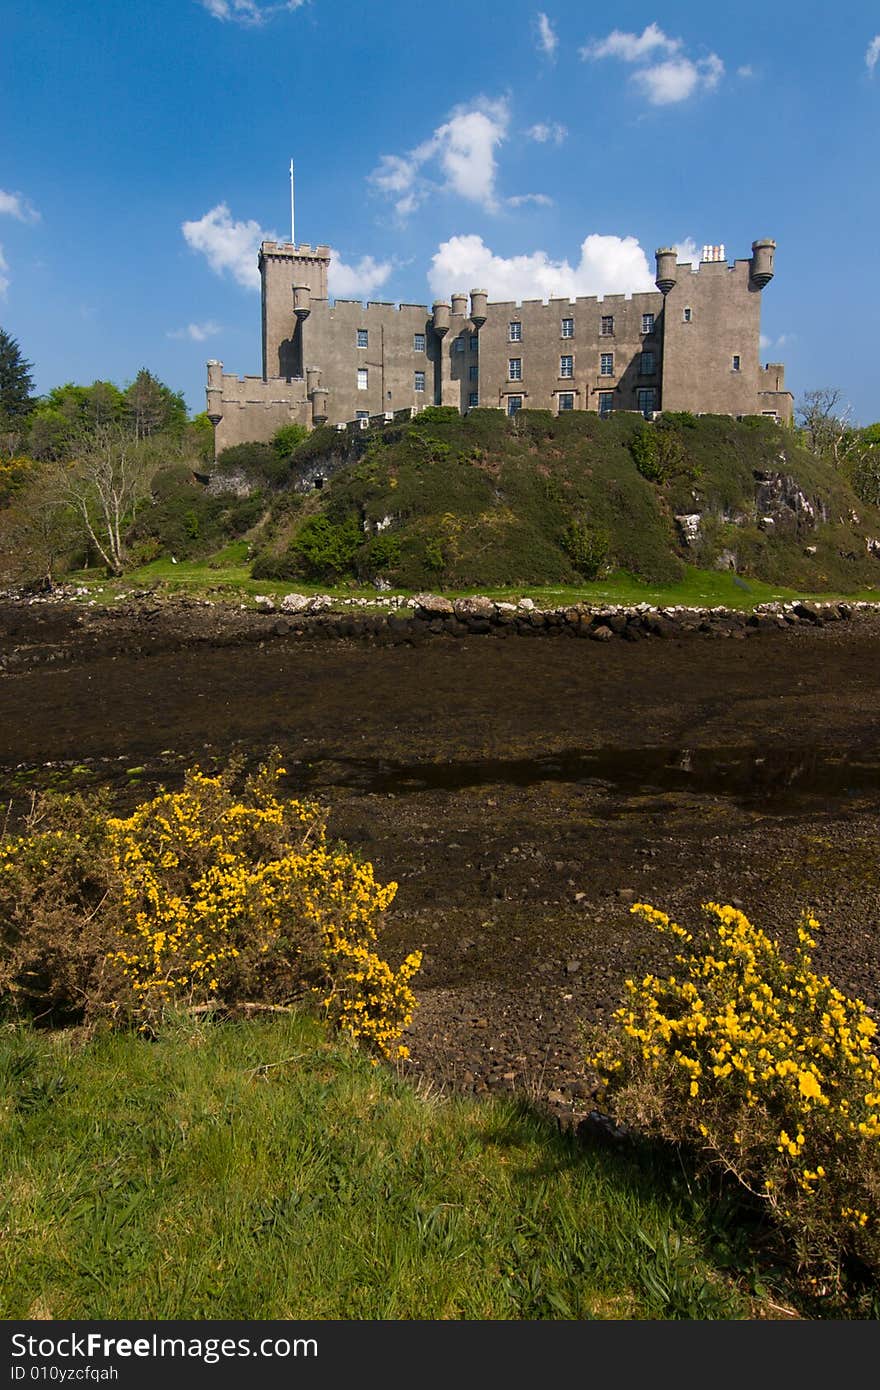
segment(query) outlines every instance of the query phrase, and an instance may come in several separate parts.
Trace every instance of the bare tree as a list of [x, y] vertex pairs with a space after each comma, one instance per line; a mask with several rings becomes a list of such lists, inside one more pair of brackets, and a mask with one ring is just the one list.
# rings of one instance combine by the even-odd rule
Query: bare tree
[[81, 441], [70, 461], [57, 464], [53, 472], [58, 498], [64, 502], [77, 520], [84, 537], [102, 559], [112, 575], [120, 575], [126, 566], [125, 535], [139, 506], [149, 494], [149, 484], [156, 467], [155, 454], [140, 445], [119, 427], [99, 426], [89, 437]]
[[806, 433], [808, 445], [812, 452], [839, 467], [846, 462], [857, 437], [856, 431], [850, 422], [851, 406], [844, 403], [842, 393], [838, 388], [822, 388], [806, 392], [797, 408], [796, 415], [798, 422]]

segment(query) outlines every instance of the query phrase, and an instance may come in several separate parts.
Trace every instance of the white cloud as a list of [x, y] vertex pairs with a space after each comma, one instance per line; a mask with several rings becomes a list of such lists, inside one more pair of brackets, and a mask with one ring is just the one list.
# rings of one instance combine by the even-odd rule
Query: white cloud
[[494, 212], [498, 206], [495, 188], [497, 169], [494, 152], [507, 136], [509, 125], [509, 109], [506, 99], [492, 100], [481, 98], [469, 106], [458, 106], [428, 139], [404, 155], [384, 155], [369, 177], [372, 184], [378, 191], [395, 198], [395, 210], [401, 218], [407, 217], [422, 203], [432, 190], [439, 187]]
[[10, 193], [0, 190], [0, 215], [8, 215], [23, 223], [32, 223], [40, 220], [40, 214], [21, 193]]
[[673, 248], [676, 252], [678, 262], [684, 264], [690, 264], [695, 267], [699, 265], [701, 254], [701, 249], [692, 238], [687, 237], [673, 244]]
[[880, 58], [880, 33], [871, 40], [865, 55], [866, 65], [871, 76], [873, 76], [875, 68]]
[[[192, 249], [204, 255], [211, 269], [218, 275], [230, 274], [243, 288], [260, 289], [258, 254], [263, 240], [278, 241], [277, 233], [265, 229], [254, 219], [239, 221], [233, 219], [227, 204], [223, 201], [197, 220], [183, 222], [182, 227], [184, 238]], [[341, 297], [366, 297], [386, 281], [392, 270], [391, 262], [378, 262], [366, 255], [355, 265], [347, 265], [336, 250], [330, 249], [329, 294]], [[189, 336], [198, 341], [197, 330], [218, 331], [216, 324], [192, 325], [171, 336]]]
[[372, 256], [364, 256], [354, 265], [347, 265], [336, 250], [331, 248], [331, 259], [328, 276], [328, 292], [332, 297], [347, 298], [367, 298], [377, 290], [388, 278], [393, 267], [390, 262], [376, 262]]
[[218, 20], [235, 22], [246, 26], [257, 27], [267, 22], [278, 13], [294, 11], [304, 4], [306, 0], [288, 0], [282, 3], [259, 3], [259, 0], [196, 0], [199, 4]]
[[724, 62], [714, 51], [704, 58], [693, 59], [684, 54], [682, 40], [668, 36], [653, 22], [639, 35], [614, 29], [607, 37], [587, 45], [579, 51], [584, 61], [611, 58], [637, 66], [630, 80], [647, 98], [650, 104], [660, 106], [682, 102], [700, 90], [710, 91], [716, 89], [725, 71]]
[[537, 16], [538, 46], [539, 50], [550, 59], [554, 58], [558, 44], [558, 37], [547, 15], [540, 11]]
[[603, 39], [595, 41], [581, 48], [580, 55], [585, 60], [612, 57], [631, 63], [640, 62], [658, 52], [670, 55], [677, 53], [682, 47], [682, 40], [668, 37], [654, 22], [644, 28], [641, 35], [625, 32], [615, 29]]
[[567, 136], [568, 132], [567, 127], [559, 123], [549, 123], [539, 122], [527, 129], [525, 133], [531, 139], [538, 143], [553, 143], [557, 145], [561, 144]]
[[532, 204], [539, 206], [553, 206], [553, 199], [547, 195], [540, 193], [529, 193], [525, 194], [510, 196], [506, 201], [509, 206], [516, 207]]
[[264, 230], [256, 220], [234, 221], [227, 204], [223, 201], [199, 219], [182, 223], [182, 232], [189, 246], [205, 256], [211, 269], [218, 275], [230, 273], [239, 284], [247, 288], [259, 288], [260, 282], [257, 260], [260, 243], [264, 240], [276, 240], [275, 233]]
[[638, 70], [633, 75], [632, 81], [641, 88], [652, 105], [667, 105], [684, 101], [699, 89], [715, 90], [725, 69], [723, 63], [717, 55], [712, 54], [707, 58], [694, 62], [684, 56]]
[[755, 76], [754, 68], [750, 65], [741, 65], [736, 69], [737, 76], [743, 79], [749, 79]]
[[457, 235], [440, 244], [433, 257], [428, 279], [432, 294], [442, 296], [477, 285], [484, 286], [494, 301], [537, 298], [589, 296], [655, 290], [654, 273], [642, 248], [634, 237], [590, 234], [581, 243], [579, 261], [573, 266], [566, 260], [554, 261], [543, 250], [511, 257], [498, 256], [485, 244], [479, 235]]
[[0, 296], [4, 297], [11, 281], [5, 273], [9, 268], [3, 253], [2, 247], [0, 247]]
[[198, 342], [202, 342], [222, 331], [222, 326], [212, 320], [201, 323], [190, 323], [185, 328], [169, 331], [166, 336], [173, 339], [183, 339]]

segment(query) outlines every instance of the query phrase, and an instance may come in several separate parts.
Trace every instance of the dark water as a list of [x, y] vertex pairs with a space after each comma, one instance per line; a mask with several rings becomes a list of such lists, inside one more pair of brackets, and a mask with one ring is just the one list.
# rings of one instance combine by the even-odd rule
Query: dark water
[[402, 795], [430, 791], [453, 791], [488, 785], [528, 787], [543, 783], [583, 784], [628, 797], [670, 792], [732, 798], [740, 804], [765, 807], [781, 813], [799, 811], [817, 800], [822, 803], [858, 796], [880, 796], [880, 759], [874, 756], [861, 757], [840, 749], [731, 748], [624, 748], [573, 749], [539, 758], [421, 762], [400, 762], [371, 758], [315, 756], [308, 761], [287, 762], [291, 781], [300, 791], [315, 791], [328, 786], [342, 786], [361, 793]]
[[[542, 757], [412, 761], [342, 754], [319, 748], [306, 760], [284, 756], [287, 773], [281, 783], [289, 793], [319, 795], [332, 787], [353, 793], [404, 796], [433, 792], [453, 793], [476, 787], [527, 788], [551, 784], [579, 785], [607, 794], [606, 812], [614, 815], [631, 799], [669, 794], [728, 799], [742, 807], [782, 815], [831, 810], [850, 802], [880, 799], [880, 756], [837, 748], [796, 748], [762, 747], [684, 748], [652, 747], [632, 749], [607, 748], [571, 749]], [[171, 753], [135, 765], [127, 758], [88, 759], [76, 765], [68, 761], [0, 769], [0, 798], [16, 800], [32, 786], [53, 786], [61, 790], [101, 785], [111, 787], [126, 801], [143, 799], [161, 785], [171, 788], [180, 785], [185, 767], [197, 761], [206, 773], [224, 764], [227, 756], [205, 746], [199, 759]], [[240, 747], [245, 768], [253, 768], [258, 760]]]

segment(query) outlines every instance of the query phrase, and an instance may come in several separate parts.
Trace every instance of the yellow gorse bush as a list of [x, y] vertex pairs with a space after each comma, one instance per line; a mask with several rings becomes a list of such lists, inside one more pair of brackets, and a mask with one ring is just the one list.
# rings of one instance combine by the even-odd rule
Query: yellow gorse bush
[[[243, 1000], [285, 1002], [310, 994], [343, 1032], [389, 1058], [407, 1055], [399, 1037], [411, 1021], [414, 999], [410, 982], [420, 966], [420, 953], [410, 954], [396, 970], [375, 951], [380, 917], [394, 899], [396, 884], [377, 884], [371, 864], [358, 862], [346, 847], [328, 843], [322, 810], [312, 802], [278, 798], [277, 781], [284, 771], [274, 759], [246, 781], [242, 793], [233, 791], [234, 768], [213, 777], [191, 769], [180, 792], [162, 792], [124, 817], [104, 816], [92, 837], [97, 888], [74, 903], [77, 877], [70, 830], [11, 838], [0, 845], [0, 901], [4, 885], [18, 893], [27, 878], [33, 918], [46, 915], [41, 876], [50, 872], [54, 846], [68, 867], [66, 901], [84, 917], [78, 939], [95, 942], [89, 988], [95, 1002], [150, 1026], [170, 1002], [234, 1004]], [[21, 959], [17, 979], [10, 977], [9, 988], [21, 987]]]
[[795, 1234], [805, 1262], [820, 1248], [837, 1262], [847, 1251], [879, 1266], [878, 1201], [880, 1194], [880, 1064], [875, 1049], [877, 1026], [862, 1001], [848, 998], [812, 966], [818, 923], [809, 912], [801, 919], [792, 960], [787, 960], [778, 944], [733, 907], [711, 902], [704, 905], [709, 927], [702, 944], [665, 914], [644, 903], [631, 910], [658, 931], [682, 943], [673, 974], [626, 981], [626, 999], [613, 1016], [612, 1032], [587, 1060], [604, 1078], [610, 1103], [617, 1117], [679, 1142], [693, 1144], [710, 1163], [718, 1163], [772, 1207], [779, 1221]]

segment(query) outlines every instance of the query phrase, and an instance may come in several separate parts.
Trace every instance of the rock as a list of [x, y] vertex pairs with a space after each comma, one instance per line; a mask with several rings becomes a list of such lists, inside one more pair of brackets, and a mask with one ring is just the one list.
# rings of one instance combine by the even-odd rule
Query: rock
[[531, 598], [525, 597], [518, 601], [517, 607], [521, 610], [529, 612], [535, 608], [534, 602]]
[[284, 612], [300, 613], [307, 610], [311, 601], [310, 597], [299, 593], [291, 593], [283, 596], [280, 606]]
[[676, 515], [675, 520], [679, 528], [684, 544], [689, 546], [695, 544], [699, 539], [700, 535], [701, 513]]
[[432, 617], [451, 615], [455, 612], [452, 601], [440, 596], [429, 594], [417, 594], [414, 603], [416, 610], [421, 613]]
[[613, 638], [614, 634], [610, 627], [603, 624], [590, 630], [589, 635], [593, 640], [602, 641], [607, 641]]
[[581, 968], [581, 960], [573, 958], [566, 961], [565, 966], [565, 973], [568, 975], [572, 975], [578, 973]]
[[494, 616], [495, 604], [489, 599], [482, 596], [472, 596], [456, 599], [451, 606], [456, 617], [460, 619], [477, 618], [490, 619]]

